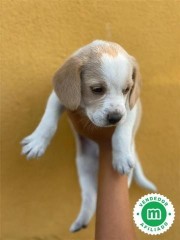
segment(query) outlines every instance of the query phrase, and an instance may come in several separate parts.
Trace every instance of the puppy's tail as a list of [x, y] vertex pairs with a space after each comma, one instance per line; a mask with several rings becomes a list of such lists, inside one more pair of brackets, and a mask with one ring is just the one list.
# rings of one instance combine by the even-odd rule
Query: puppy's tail
[[136, 159], [136, 163], [133, 174], [133, 177], [136, 183], [140, 186], [151, 191], [156, 192], [157, 192], [157, 187], [149, 180], [148, 180], [144, 174], [142, 167], [138, 159]]

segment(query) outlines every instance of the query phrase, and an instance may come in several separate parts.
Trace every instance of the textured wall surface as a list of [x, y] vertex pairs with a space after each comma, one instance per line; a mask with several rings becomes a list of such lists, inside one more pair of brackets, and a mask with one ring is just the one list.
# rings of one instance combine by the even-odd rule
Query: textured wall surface
[[[180, 119], [180, 35], [179, 31], [180, 15], [180, 1], [135, 1], [49, 0], [1, 0], [2, 8], [1, 12], [2, 22], [2, 57], [1, 61], [2, 101], [1, 115], [2, 119], [1, 155], [2, 211], [2, 239], [39, 239], [88, 240], [93, 239], [94, 231], [94, 219], [90, 224], [88, 228], [76, 234], [69, 233], [68, 228], [78, 212], [80, 204], [80, 195], [74, 160], [75, 155], [74, 140], [65, 115], [61, 119], [57, 133], [46, 153], [40, 160], [28, 161], [21, 155], [19, 143], [22, 138], [34, 130], [44, 110], [45, 104], [52, 87], [51, 78], [55, 71], [68, 55], [81, 46], [86, 44], [95, 39], [111, 40], [119, 43], [138, 59], [143, 77], [143, 84], [142, 99], [144, 111], [142, 123], [137, 138], [137, 148], [146, 173], [157, 185], [160, 193], [166, 195], [174, 204], [176, 211], [176, 219], [172, 228], [162, 236], [154, 237], [146, 236], [136, 229], [138, 239], [178, 240], [180, 219], [179, 205], [180, 201], [180, 129], [179, 125]], [[142, 195], [147, 193], [133, 184], [130, 190], [131, 208]]]

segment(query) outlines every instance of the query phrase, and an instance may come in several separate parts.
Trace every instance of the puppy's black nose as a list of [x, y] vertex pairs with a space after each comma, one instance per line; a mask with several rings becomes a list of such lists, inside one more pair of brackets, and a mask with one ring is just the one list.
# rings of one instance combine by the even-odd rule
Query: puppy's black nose
[[118, 122], [119, 122], [122, 117], [123, 116], [119, 113], [115, 112], [111, 113], [110, 112], [107, 116], [107, 119], [110, 124], [114, 124]]

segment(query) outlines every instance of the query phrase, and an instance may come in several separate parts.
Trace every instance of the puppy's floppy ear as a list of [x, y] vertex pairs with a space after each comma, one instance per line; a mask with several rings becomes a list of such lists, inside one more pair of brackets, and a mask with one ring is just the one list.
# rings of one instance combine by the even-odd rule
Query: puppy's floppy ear
[[131, 59], [133, 66], [132, 81], [133, 79], [133, 86], [130, 92], [129, 99], [129, 106], [131, 110], [134, 106], [140, 94], [141, 82], [141, 76], [138, 63], [137, 62], [135, 58], [133, 57], [131, 57]]
[[81, 98], [81, 78], [80, 76], [82, 63], [81, 59], [75, 56], [71, 56], [55, 74], [53, 79], [54, 89], [61, 102], [67, 109], [72, 110], [76, 110], [80, 104]]

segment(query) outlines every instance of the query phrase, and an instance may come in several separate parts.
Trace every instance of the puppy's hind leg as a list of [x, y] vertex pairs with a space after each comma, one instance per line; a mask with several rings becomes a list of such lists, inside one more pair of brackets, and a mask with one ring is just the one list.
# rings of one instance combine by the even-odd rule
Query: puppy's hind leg
[[76, 219], [72, 225], [71, 224], [70, 230], [71, 232], [75, 232], [81, 229], [86, 227], [91, 219], [96, 209], [97, 191], [97, 181], [98, 159], [98, 149], [97, 145], [93, 142], [77, 135], [76, 137], [77, 143], [77, 156], [76, 160], [79, 179], [79, 181], [81, 188], [82, 201], [80, 211]]

